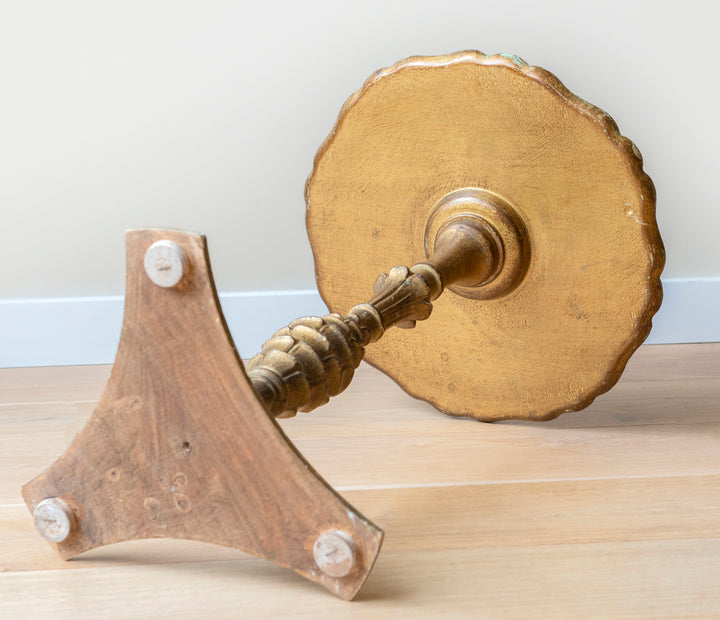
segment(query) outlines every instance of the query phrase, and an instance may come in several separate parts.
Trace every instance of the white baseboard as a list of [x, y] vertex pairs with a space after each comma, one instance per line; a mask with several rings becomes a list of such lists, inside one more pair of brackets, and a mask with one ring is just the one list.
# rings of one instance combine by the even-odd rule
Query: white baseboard
[[[14, 367], [101, 364], [113, 363], [122, 321], [123, 296], [0, 300], [0, 367]], [[303, 290], [220, 293], [222, 308], [241, 357], [251, 357], [275, 331], [295, 318], [305, 315], [322, 315], [328, 311], [316, 290]], [[687, 343], [720, 341], [720, 278], [698, 278], [694, 279], [668, 279], [663, 281], [665, 294], [663, 305], [653, 321], [654, 326], [647, 343]]]
[[720, 342], [720, 278], [692, 278], [663, 279], [664, 296], [662, 306], [653, 320], [653, 329], [645, 343], [652, 344]]
[[[8, 300], [0, 301], [0, 368], [16, 367], [99, 364], [113, 363], [122, 325], [124, 296], [80, 297]], [[259, 351], [262, 344], [278, 329], [299, 316], [325, 314], [328, 310], [315, 289], [307, 290], [237, 292], [220, 294], [221, 306], [240, 356], [247, 358]]]

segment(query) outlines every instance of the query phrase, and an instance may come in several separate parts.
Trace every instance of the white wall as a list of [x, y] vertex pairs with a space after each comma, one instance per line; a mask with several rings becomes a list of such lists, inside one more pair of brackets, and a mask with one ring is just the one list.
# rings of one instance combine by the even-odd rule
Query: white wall
[[314, 288], [313, 263], [304, 228], [303, 185], [316, 150], [329, 131], [342, 104], [373, 70], [412, 54], [438, 54], [467, 48], [514, 53], [555, 73], [574, 92], [608, 111], [644, 154], [646, 168], [658, 189], [658, 218], [667, 249], [666, 279], [720, 277], [720, 253], [716, 240], [720, 225], [716, 181], [720, 169], [719, 84], [717, 73], [720, 15], [716, 2], [614, 1], [595, 3], [560, 0], [498, 2], [417, 0], [345, 2], [93, 1], [4, 2], [0, 7], [0, 203], [3, 239], [0, 249], [0, 299], [122, 295], [124, 272], [123, 229], [151, 225], [195, 229], [208, 235], [217, 285], [226, 291]]

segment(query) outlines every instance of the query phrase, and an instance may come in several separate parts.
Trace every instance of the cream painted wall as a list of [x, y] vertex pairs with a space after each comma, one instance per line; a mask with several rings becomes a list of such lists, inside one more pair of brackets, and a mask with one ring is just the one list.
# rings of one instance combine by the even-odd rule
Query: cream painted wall
[[411, 54], [438, 54], [467, 48], [514, 53], [557, 74], [572, 91], [607, 110], [641, 150], [658, 190], [658, 217], [667, 248], [666, 278], [720, 276], [720, 252], [716, 241], [720, 224], [716, 183], [720, 170], [719, 82], [717, 72], [719, 11], [715, 2], [574, 2], [563, 0], [496, 2], [423, 0], [344, 2], [96, 2], [3, 2], [0, 12], [0, 203], [3, 239], [0, 249], [0, 298], [121, 294], [123, 290], [123, 229], [151, 225], [196, 229], [207, 234], [220, 290], [314, 288], [312, 257], [304, 230], [303, 185], [316, 150], [330, 129], [343, 102], [376, 69]]

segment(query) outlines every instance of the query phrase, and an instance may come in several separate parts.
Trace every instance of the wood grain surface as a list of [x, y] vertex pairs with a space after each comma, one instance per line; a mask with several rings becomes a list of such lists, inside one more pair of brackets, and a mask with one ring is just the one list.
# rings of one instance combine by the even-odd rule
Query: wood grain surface
[[[127, 278], [125, 312], [120, 343], [112, 372], [95, 411], [62, 456], [46, 470], [37, 469], [22, 491], [31, 513], [45, 498], [59, 498], [69, 506], [77, 524], [66, 538], [51, 544], [65, 560], [100, 546], [137, 539], [165, 537], [213, 542], [253, 553], [293, 570], [344, 598], [352, 598], [362, 586], [378, 555], [383, 533], [332, 490], [295, 449], [257, 399], [227, 331], [212, 280], [204, 237], [196, 234], [158, 229], [141, 229], [127, 232]], [[177, 286], [162, 287], [146, 275], [148, 249], [166, 243], [189, 263], [184, 278], [172, 277]], [[348, 553], [340, 575], [313, 550], [321, 536], [339, 536]], [[163, 281], [165, 263], [160, 260], [158, 280]]]
[[386, 532], [383, 554], [355, 602], [343, 602], [289, 571], [239, 551], [195, 541], [151, 539], [106, 546], [63, 563], [36, 533], [18, 490], [25, 481], [57, 459], [90, 416], [109, 376], [109, 366], [1, 370], [0, 380], [0, 618], [26, 618], [287, 617], [393, 618], [408, 617], [496, 618], [720, 618], [720, 394], [720, 344], [641, 346], [617, 387], [584, 410], [543, 423], [512, 421], [490, 424], [443, 416], [426, 403], [410, 398], [382, 373], [362, 364], [347, 392], [312, 414], [280, 421], [283, 430], [327, 480]]

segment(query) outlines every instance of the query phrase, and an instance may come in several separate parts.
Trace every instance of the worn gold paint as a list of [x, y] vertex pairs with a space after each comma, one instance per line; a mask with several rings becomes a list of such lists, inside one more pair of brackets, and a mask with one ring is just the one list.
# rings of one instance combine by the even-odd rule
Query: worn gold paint
[[655, 192], [638, 152], [607, 114], [570, 93], [553, 74], [510, 58], [470, 51], [439, 57], [412, 57], [374, 74], [345, 104], [336, 124], [320, 150], [306, 188], [308, 233], [314, 250], [319, 291], [332, 311], [343, 312], [365, 296], [377, 274], [394, 265], [412, 264], [425, 257], [424, 234], [431, 214], [443, 197], [462, 188], [479, 188], [498, 195], [516, 207], [527, 230], [532, 256], [522, 283], [498, 299], [476, 300], [449, 291], [434, 303], [433, 317], [410, 331], [392, 330], [368, 349], [366, 358], [415, 396], [427, 400], [446, 413], [492, 420], [511, 418], [550, 419], [565, 411], [581, 409], [616, 383], [630, 355], [646, 337], [662, 297], [659, 277], [665, 258], [655, 219]]

